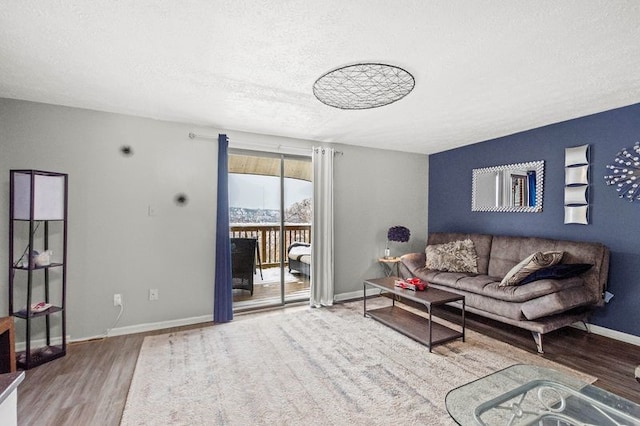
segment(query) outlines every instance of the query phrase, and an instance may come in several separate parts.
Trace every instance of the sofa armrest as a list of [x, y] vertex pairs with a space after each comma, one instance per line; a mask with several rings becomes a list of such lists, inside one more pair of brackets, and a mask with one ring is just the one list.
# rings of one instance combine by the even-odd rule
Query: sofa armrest
[[424, 268], [426, 261], [426, 254], [423, 252], [419, 253], [409, 253], [401, 256], [401, 261], [412, 274], [415, 271], [420, 268]]

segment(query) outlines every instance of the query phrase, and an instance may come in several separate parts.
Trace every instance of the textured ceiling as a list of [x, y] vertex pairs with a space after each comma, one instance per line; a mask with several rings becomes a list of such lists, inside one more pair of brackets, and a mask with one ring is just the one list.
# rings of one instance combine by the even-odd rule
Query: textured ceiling
[[[0, 2], [0, 97], [13, 98], [156, 118], [264, 134], [416, 152], [431, 153], [617, 107], [640, 102], [640, 1], [481, 0], [472, 2], [464, 0], [303, 0], [299, 1], [199, 0], [108, 1], [104, 0], [4, 0]], [[406, 98], [382, 108], [350, 111], [334, 109], [319, 102], [312, 94], [313, 81], [330, 69], [358, 62], [383, 62], [396, 65], [414, 74], [416, 87]]]

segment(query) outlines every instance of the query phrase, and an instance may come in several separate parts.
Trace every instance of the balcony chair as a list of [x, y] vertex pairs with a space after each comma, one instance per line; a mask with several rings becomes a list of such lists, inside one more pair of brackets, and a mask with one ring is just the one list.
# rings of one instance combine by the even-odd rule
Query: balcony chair
[[253, 238], [231, 238], [232, 277], [232, 289], [238, 289], [249, 290], [253, 296], [254, 279], [254, 275], [256, 271], [256, 263], [257, 239]]

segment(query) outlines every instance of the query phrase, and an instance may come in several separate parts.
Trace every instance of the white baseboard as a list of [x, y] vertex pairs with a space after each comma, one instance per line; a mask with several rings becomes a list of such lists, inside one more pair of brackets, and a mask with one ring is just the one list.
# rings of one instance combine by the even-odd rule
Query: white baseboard
[[108, 336], [116, 336], [139, 333], [175, 327], [212, 322], [213, 320], [213, 315], [206, 315], [202, 316], [194, 317], [151, 323], [147, 323], [129, 326], [114, 328], [109, 331]]
[[[111, 329], [108, 334], [104, 334], [73, 339], [67, 335], [67, 343], [85, 342], [93, 340], [102, 339], [107, 337], [125, 335], [145, 332], [158, 330], [175, 327], [212, 322], [212, 315], [203, 315], [205, 316], [194, 317], [151, 323], [147, 323]], [[46, 346], [46, 339], [38, 339], [31, 342], [31, 348], [37, 348]], [[16, 351], [23, 351], [27, 348], [25, 341], [15, 342]], [[51, 339], [52, 345], [61, 345], [61, 337]]]
[[[616, 340], [621, 341], [635, 345], [640, 346], [640, 336], [633, 335], [626, 333], [621, 332], [592, 324], [588, 324], [588, 329], [591, 333], [604, 336]], [[582, 328], [581, 326], [577, 328]]]
[[[360, 291], [355, 291], [346, 293], [336, 294], [333, 299], [338, 302], [356, 299], [361, 299], [363, 296], [363, 290], [358, 290]], [[372, 287], [368, 287], [366, 291], [367, 297], [380, 295], [380, 290]]]
[[[110, 329], [109, 336], [118, 336], [158, 330], [175, 327], [213, 322], [211, 314], [202, 316], [151, 323], [147, 323]], [[592, 324], [588, 324], [589, 332], [616, 340], [640, 346], [640, 336], [632, 335]], [[363, 295], [363, 291], [354, 291], [334, 295], [334, 300], [337, 302], [357, 299], [361, 299]], [[97, 336], [75, 339], [67, 338], [67, 342], [79, 342], [108, 337], [105, 335], [99, 335]], [[373, 288], [368, 288], [366, 292], [367, 296], [374, 296], [379, 295], [380, 290]], [[32, 347], [39, 347], [45, 345], [45, 339], [32, 341]], [[21, 351], [25, 350], [25, 342], [16, 342], [16, 350]], [[53, 344], [60, 344], [60, 338], [51, 340]], [[576, 328], [585, 329], [581, 325], [575, 325]]]
[[[158, 330], [163, 329], [182, 326], [212, 322], [212, 314], [203, 316], [152, 323], [148, 323], [130, 326], [115, 328], [110, 331], [109, 336], [117, 336]], [[589, 332], [639, 346], [640, 346], [640, 336], [632, 335], [592, 324], [588, 324]], [[337, 302], [362, 298], [364, 292], [360, 291], [356, 291], [346, 293], [336, 294], [334, 298]], [[379, 295], [380, 291], [377, 289], [371, 288], [367, 290], [367, 297]], [[77, 339], [79, 341], [91, 340], [92, 338]], [[104, 336], [95, 336], [94, 338], [106, 337]], [[578, 328], [584, 328], [579, 325]]]

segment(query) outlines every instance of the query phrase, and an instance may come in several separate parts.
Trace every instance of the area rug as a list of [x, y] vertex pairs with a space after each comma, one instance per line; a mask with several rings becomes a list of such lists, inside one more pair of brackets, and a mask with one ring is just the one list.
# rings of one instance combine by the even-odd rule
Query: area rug
[[[445, 398], [448, 391], [478, 378], [514, 364], [535, 364], [565, 371], [587, 381], [594, 380], [536, 355], [468, 330], [466, 342], [456, 341], [437, 347], [430, 354], [427, 348], [370, 318], [363, 318], [362, 302], [353, 302], [320, 309], [301, 307], [241, 316], [229, 323], [181, 332], [145, 338], [137, 363], [122, 419], [122, 425], [375, 425], [402, 424], [447, 425], [454, 424], [446, 411]], [[388, 299], [371, 299], [368, 304], [389, 304]]]

